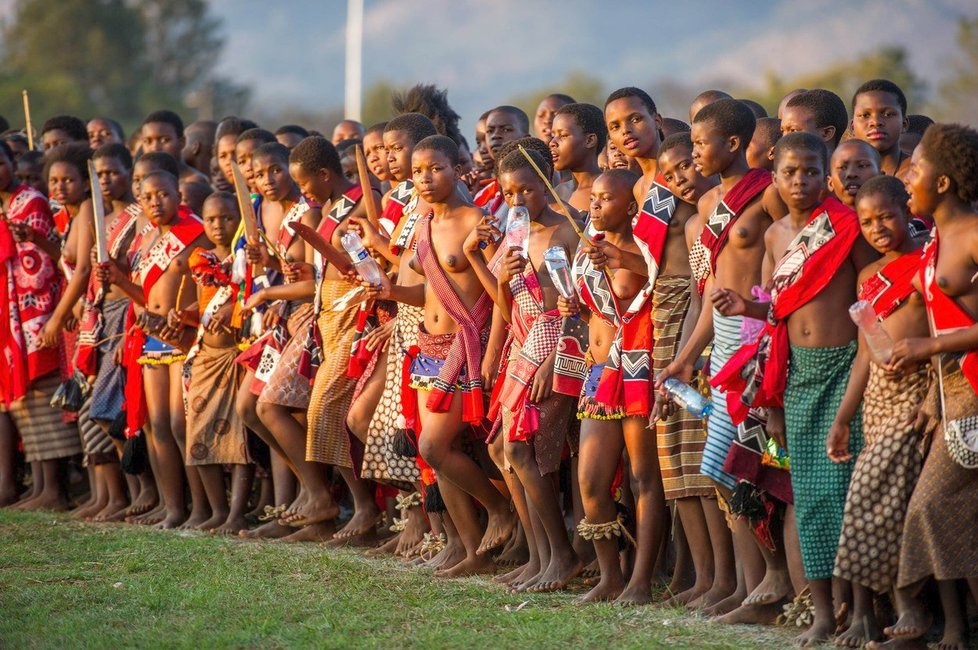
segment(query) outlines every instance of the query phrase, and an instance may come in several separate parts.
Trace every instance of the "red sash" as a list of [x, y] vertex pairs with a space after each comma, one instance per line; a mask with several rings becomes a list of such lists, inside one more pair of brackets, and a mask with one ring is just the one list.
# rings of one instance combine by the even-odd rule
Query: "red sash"
[[860, 231], [855, 213], [831, 195], [815, 208], [807, 224], [791, 243], [772, 274], [772, 301], [764, 327], [755, 341], [741, 347], [711, 381], [711, 385], [727, 392], [727, 407], [734, 423], [739, 424], [744, 421], [751, 407], [782, 407], [790, 349], [786, 319], [795, 311], [813, 299], [828, 285], [848, 256]]
[[718, 257], [728, 242], [730, 230], [738, 219], [743, 209], [772, 183], [771, 172], [760, 169], [750, 169], [726, 194], [706, 223], [690, 254], [691, 262], [696, 255], [701, 257], [705, 263], [702, 268], [694, 269], [697, 279], [697, 290], [702, 296], [708, 275], [715, 273]]
[[503, 198], [498, 180], [492, 178], [473, 198], [474, 205], [483, 208], [489, 215], [494, 215], [501, 206], [503, 202]]
[[649, 268], [649, 284], [654, 286], [658, 275], [667, 238], [669, 225], [677, 207], [677, 198], [666, 188], [664, 178], [659, 174], [655, 179], [646, 194], [640, 212], [632, 221], [633, 236], [644, 256]]
[[11, 197], [6, 219], [0, 219], [0, 390], [6, 405], [25, 396], [30, 385], [33, 381], [59, 368], [59, 349], [40, 348], [38, 334], [53, 312], [58, 302], [62, 287], [54, 261], [33, 242], [16, 243], [7, 223], [28, 224], [34, 231], [36, 237], [54, 237], [55, 226], [48, 202], [43, 195], [25, 184], [16, 188]]
[[162, 234], [152, 246], [141, 261], [139, 274], [141, 285], [147, 298], [152, 288], [167, 269], [172, 261], [203, 233], [203, 227], [199, 218], [186, 205], [179, 205], [177, 218], [166, 233]]
[[476, 425], [481, 424], [485, 412], [484, 407], [481, 380], [481, 360], [482, 356], [481, 333], [486, 327], [492, 311], [492, 299], [484, 291], [470, 311], [456, 293], [446, 274], [439, 265], [431, 243], [431, 216], [425, 218], [419, 226], [416, 255], [430, 288], [453, 320], [460, 326], [452, 343], [438, 377], [434, 382], [427, 401], [428, 408], [435, 412], [446, 412], [450, 409], [454, 391], [464, 367], [467, 375], [462, 385], [463, 422]]
[[[936, 268], [939, 248], [938, 233], [935, 228], [931, 238], [923, 249], [919, 273], [920, 283], [923, 290], [923, 296], [934, 330], [933, 335], [936, 336], [973, 326], [977, 322], [954, 299], [943, 292], [936, 284]], [[978, 350], [973, 350], [960, 355], [959, 364], [964, 375], [975, 392], [978, 393]]]
[[[315, 279], [316, 285], [314, 301], [313, 317], [309, 325], [311, 329], [304, 348], [301, 352], [298, 364], [298, 372], [312, 382], [323, 360], [322, 335], [318, 326], [318, 316], [322, 307], [321, 286], [325, 272], [326, 262], [319, 252], [315, 253]], [[318, 233], [330, 244], [336, 230], [354, 210], [363, 193], [359, 184], [351, 187], [333, 203], [317, 229]]]
[[873, 307], [878, 318], [883, 320], [890, 316], [915, 290], [912, 284], [912, 279], [921, 268], [921, 251], [914, 251], [901, 256], [890, 262], [875, 274], [862, 283], [859, 293], [859, 299], [870, 303]]
[[388, 201], [380, 218], [388, 220], [396, 227], [403, 215], [405, 207], [411, 200], [414, 193], [414, 184], [412, 180], [404, 180], [399, 183], [389, 195]]

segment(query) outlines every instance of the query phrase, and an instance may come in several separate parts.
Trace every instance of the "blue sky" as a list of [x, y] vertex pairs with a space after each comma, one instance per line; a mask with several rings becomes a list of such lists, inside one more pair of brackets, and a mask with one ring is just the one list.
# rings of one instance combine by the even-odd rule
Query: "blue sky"
[[[656, 83], [670, 78], [701, 89], [720, 78], [744, 85], [759, 84], [765, 70], [789, 77], [890, 44], [904, 44], [916, 71], [931, 79], [940, 78], [954, 49], [955, 22], [959, 16], [978, 16], [978, 4], [971, 0], [818, 0], [803, 2], [784, 0], [688, 0], [672, 3], [631, 0], [545, 2], [541, 0], [365, 0], [364, 57], [364, 87], [381, 78], [407, 84], [425, 80], [449, 88], [449, 99], [469, 128], [477, 114], [514, 96], [563, 79], [573, 70], [587, 70], [601, 77], [607, 88], [636, 84], [655, 92]], [[342, 106], [345, 0], [288, 0], [278, 3], [255, 0], [211, 0], [212, 12], [224, 20], [227, 43], [219, 68], [225, 73], [252, 86], [255, 106], [294, 105], [309, 109]]]

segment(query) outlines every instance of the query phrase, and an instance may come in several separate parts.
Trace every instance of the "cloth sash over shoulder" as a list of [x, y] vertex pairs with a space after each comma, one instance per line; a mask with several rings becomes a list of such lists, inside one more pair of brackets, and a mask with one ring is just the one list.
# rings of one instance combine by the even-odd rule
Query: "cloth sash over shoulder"
[[472, 424], [481, 424], [485, 413], [480, 372], [481, 364], [481, 333], [487, 326], [492, 310], [492, 298], [486, 293], [482, 293], [473, 307], [468, 309], [456, 292], [447, 275], [440, 266], [431, 242], [431, 216], [427, 216], [419, 225], [416, 255], [429, 286], [451, 318], [460, 326], [452, 343], [438, 377], [434, 382], [427, 401], [428, 408], [435, 412], [447, 412], [451, 406], [454, 388], [459, 382], [463, 367], [467, 369], [465, 380], [461, 383], [463, 415], [463, 421]]
[[734, 423], [739, 424], [744, 421], [751, 407], [781, 407], [788, 368], [789, 347], [787, 319], [792, 313], [813, 299], [828, 285], [848, 256], [860, 232], [855, 213], [835, 198], [830, 196], [815, 208], [807, 224], [792, 241], [774, 270], [771, 280], [772, 300], [764, 327], [754, 342], [742, 346], [724, 367], [717, 372], [711, 381], [713, 386], [727, 392], [727, 408]]

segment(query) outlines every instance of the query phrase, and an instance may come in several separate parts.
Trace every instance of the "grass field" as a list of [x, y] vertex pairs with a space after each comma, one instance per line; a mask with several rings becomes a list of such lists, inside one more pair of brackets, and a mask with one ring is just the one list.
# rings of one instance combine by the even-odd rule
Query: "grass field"
[[81, 524], [60, 515], [0, 511], [0, 648], [237, 647], [424, 648], [639, 648], [782, 648], [790, 645], [790, 635], [776, 628], [725, 627], [676, 610], [572, 605], [575, 594], [511, 595], [484, 578], [435, 581], [428, 572], [409, 568], [394, 560], [366, 559], [353, 550], [327, 550], [319, 546], [248, 542], [202, 535], [152, 531], [130, 526]]

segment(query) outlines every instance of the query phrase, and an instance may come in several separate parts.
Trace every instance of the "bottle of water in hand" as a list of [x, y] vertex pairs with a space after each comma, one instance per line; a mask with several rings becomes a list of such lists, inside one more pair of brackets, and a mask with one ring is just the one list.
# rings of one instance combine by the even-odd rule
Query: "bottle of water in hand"
[[363, 246], [360, 236], [354, 230], [348, 230], [341, 238], [342, 245], [349, 255], [359, 276], [365, 281], [369, 283], [377, 286], [381, 285], [381, 276], [382, 272], [376, 261], [369, 254]]
[[509, 209], [507, 219], [505, 240], [507, 246], [521, 249], [523, 258], [528, 258], [530, 219], [527, 208], [520, 206], [514, 206]]
[[873, 357], [877, 364], [882, 365], [888, 364], [892, 354], [894, 342], [882, 327], [871, 304], [865, 301], [858, 301], [849, 308], [850, 317], [861, 331]]
[[709, 401], [693, 387], [671, 376], [663, 382], [663, 387], [671, 399], [695, 417], [700, 418], [704, 418], [708, 416], [712, 410], [712, 403]]
[[575, 287], [570, 268], [570, 264], [565, 251], [561, 246], [555, 246], [546, 250], [544, 254], [544, 259], [551, 278], [559, 294], [564, 298], [569, 300], [576, 297]]

